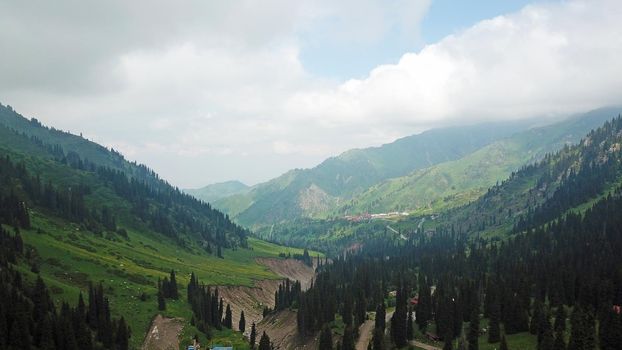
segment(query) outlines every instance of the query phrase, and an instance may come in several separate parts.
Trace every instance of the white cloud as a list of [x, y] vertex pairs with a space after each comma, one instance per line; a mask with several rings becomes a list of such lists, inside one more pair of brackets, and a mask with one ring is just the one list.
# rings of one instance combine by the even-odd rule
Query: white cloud
[[310, 166], [326, 157], [350, 148], [382, 143], [429, 127], [495, 119], [555, 115], [585, 110], [619, 102], [622, 85], [622, 28], [618, 23], [622, 2], [612, 0], [576, 1], [531, 5], [516, 13], [481, 22], [414, 53], [405, 53], [397, 63], [378, 66], [365, 78], [338, 81], [311, 75], [300, 61], [300, 51], [315, 40], [331, 40], [340, 45], [365, 42], [371, 46], [391, 35], [402, 35], [405, 40], [416, 40], [429, 0], [306, 1], [273, 0], [269, 2], [242, 0], [223, 2], [187, 1], [182, 4], [114, 1], [89, 4], [79, 1], [0, 3], [0, 99], [22, 112], [64, 129], [96, 135], [95, 140], [127, 152], [129, 156], [146, 163], [180, 186], [195, 186], [236, 177], [248, 182], [266, 179], [293, 167]]

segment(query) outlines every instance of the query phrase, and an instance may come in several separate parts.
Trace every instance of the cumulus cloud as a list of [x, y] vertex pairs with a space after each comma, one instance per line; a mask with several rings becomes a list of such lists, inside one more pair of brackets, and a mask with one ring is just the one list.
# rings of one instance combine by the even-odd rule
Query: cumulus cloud
[[614, 0], [582, 0], [529, 5], [520, 11], [486, 20], [418, 51], [404, 54], [396, 63], [377, 66], [362, 79], [338, 80], [311, 74], [301, 59], [301, 52], [318, 41], [341, 45], [375, 45], [394, 36], [410, 42], [417, 42], [420, 23], [429, 5], [429, 0], [301, 1], [271, 0], [265, 3], [248, 0], [220, 2], [198, 1], [126, 1], [89, 2], [67, 0], [55, 2], [0, 2], [0, 100], [59, 128], [82, 132], [151, 166], [179, 186], [195, 186], [236, 177], [251, 183], [269, 178], [294, 167], [311, 166], [326, 157], [350, 148], [377, 144], [432, 127], [537, 116], [555, 116], [619, 103], [622, 84], [622, 30], [615, 15], [622, 13], [622, 3]]

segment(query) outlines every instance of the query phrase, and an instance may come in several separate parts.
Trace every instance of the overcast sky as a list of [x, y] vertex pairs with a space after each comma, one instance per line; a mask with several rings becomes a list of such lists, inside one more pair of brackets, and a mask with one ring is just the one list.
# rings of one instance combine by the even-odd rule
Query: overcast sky
[[92, 1], [76, 0], [36, 1], [0, 0], [0, 101], [29, 117], [35, 117], [47, 124], [77, 133], [122, 152], [129, 158], [146, 164], [179, 187], [198, 187], [223, 180], [238, 179], [253, 185], [296, 167], [309, 167], [350, 148], [376, 145], [434, 127], [494, 120], [563, 115], [622, 102], [622, 0], [553, 1], [530, 3], [526, 1], [361, 0], [163, 1]]

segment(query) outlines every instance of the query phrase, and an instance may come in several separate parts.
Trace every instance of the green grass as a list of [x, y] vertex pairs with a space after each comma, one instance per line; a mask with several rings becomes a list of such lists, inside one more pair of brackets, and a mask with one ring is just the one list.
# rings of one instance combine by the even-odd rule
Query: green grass
[[[201, 282], [212, 285], [252, 285], [255, 280], [279, 278], [265, 267], [254, 262], [257, 257], [277, 257], [279, 253], [302, 254], [303, 250], [280, 246], [249, 237], [250, 249], [223, 250], [224, 260], [197, 249], [184, 249], [163, 237], [128, 229], [128, 240], [113, 234], [96, 235], [82, 229], [77, 225], [33, 211], [32, 216], [32, 230], [22, 230], [22, 237], [27, 245], [34, 248], [38, 257], [41, 275], [49, 287], [56, 302], [67, 301], [74, 305], [81, 291], [85, 295], [89, 282], [102, 283], [110, 299], [112, 315], [125, 317], [132, 330], [131, 344], [136, 349], [141, 343], [153, 316], [157, 314], [156, 280], [168, 276], [170, 269], [175, 269], [182, 299], [178, 301], [168, 301], [165, 315], [184, 318], [188, 323], [191, 318], [191, 312], [185, 300], [185, 289], [191, 272], [195, 273]], [[34, 276], [26, 266], [19, 266], [28, 278], [34, 280]], [[219, 334], [220, 339], [237, 337], [224, 332]], [[145, 302], [138, 298], [144, 292], [149, 296]], [[312, 252], [314, 256], [320, 253]]]

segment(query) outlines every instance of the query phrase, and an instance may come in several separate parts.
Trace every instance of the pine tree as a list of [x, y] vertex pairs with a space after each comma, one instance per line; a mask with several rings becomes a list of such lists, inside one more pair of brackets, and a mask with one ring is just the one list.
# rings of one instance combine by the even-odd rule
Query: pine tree
[[384, 332], [385, 331], [380, 328], [375, 328], [374, 330], [372, 342], [373, 342], [373, 350], [384, 350]]
[[251, 349], [254, 349], [256, 344], [256, 326], [254, 322], [253, 322], [251, 327], [251, 331], [249, 339], [249, 344], [250, 342]]
[[403, 285], [402, 286], [401, 282], [396, 295], [396, 307], [393, 315], [391, 319], [391, 333], [392, 339], [395, 345], [399, 348], [403, 347], [407, 345], [407, 329], [406, 331], [407, 323], [407, 312], [406, 297]]
[[272, 350], [270, 339], [266, 333], [264, 331], [260, 339], [258, 350]]
[[170, 284], [169, 291], [169, 297], [176, 300], [179, 298], [178, 287], [176, 282], [176, 278], [175, 271], [171, 269], [169, 283]]
[[501, 314], [500, 306], [498, 298], [496, 298], [490, 303], [489, 318], [489, 324], [488, 343], [495, 343], [500, 341], [500, 312]]
[[537, 298], [535, 302], [534, 301], [533, 315], [530, 322], [529, 330], [531, 334], [538, 335], [538, 341], [540, 341], [542, 334], [543, 308], [542, 302]]
[[509, 350], [508, 347], [506, 338], [505, 334], [503, 334], [501, 335], [500, 348], [498, 349], [503, 350]]
[[406, 332], [406, 336], [408, 340], [412, 340], [414, 338], [413, 321], [413, 315], [412, 311], [409, 310], [408, 312], [407, 323]]
[[560, 330], [565, 332], [566, 328], [566, 320], [567, 316], [563, 305], [559, 305], [557, 308], [556, 313], [554, 325], [554, 329], [556, 332]]
[[243, 333], [245, 331], [246, 323], [244, 312], [242, 309], [240, 316], [239, 323], [239, 328], [238, 326], [239, 331]]
[[232, 312], [229, 304], [227, 304], [226, 309], [225, 316], [223, 322], [223, 326], [227, 328], [232, 329]]
[[564, 331], [561, 329], [557, 329], [556, 332], [555, 339], [553, 347], [554, 350], [566, 350], [566, 344], [564, 338]]
[[538, 344], [538, 350], [554, 350], [554, 345], [555, 339], [554, 339], [552, 327], [550, 323], [547, 318], [547, 320], [545, 320], [544, 329], [543, 328], [541, 339]]
[[326, 325], [325, 325], [322, 330], [320, 334], [319, 346], [318, 350], [332, 350], [333, 348], [332, 337], [332, 333], [330, 328]]
[[120, 321], [119, 319], [116, 335], [116, 350], [128, 350], [129, 346], [128, 340], [130, 336], [129, 330], [127, 326], [123, 317], [121, 317]]
[[162, 291], [160, 290], [157, 295], [158, 305], [158, 309], [161, 310], [161, 311], [166, 309], [166, 302]]
[[577, 305], [574, 309], [571, 316], [571, 325], [570, 338], [568, 344], [568, 349], [577, 349], [582, 350], [584, 346], [584, 341], [586, 330], [584, 329], [583, 320], [584, 316], [581, 307]]
[[427, 280], [423, 274], [419, 274], [419, 301], [417, 305], [417, 316], [416, 321], [421, 331], [425, 331], [428, 323], [431, 317], [431, 311], [432, 307], [431, 302], [431, 291], [429, 286]]
[[466, 338], [464, 332], [462, 332], [460, 337], [458, 340], [458, 345], [457, 350], [467, 350], [468, 346], [468, 343]]
[[344, 331], [341, 349], [344, 350], [355, 350], [355, 346], [354, 339], [353, 331], [351, 326], [347, 326]]
[[622, 317], [613, 310], [609, 310], [605, 315], [601, 321], [599, 326], [600, 344], [600, 349], [605, 350], [622, 349]]
[[478, 339], [480, 330], [479, 307], [474, 307], [472, 313], [470, 320], [469, 326], [468, 339], [468, 350], [478, 350], [479, 348]]
[[386, 325], [386, 311], [385, 306], [383, 301], [381, 304], [380, 302], [376, 308], [375, 328], [381, 329], [384, 332]]

